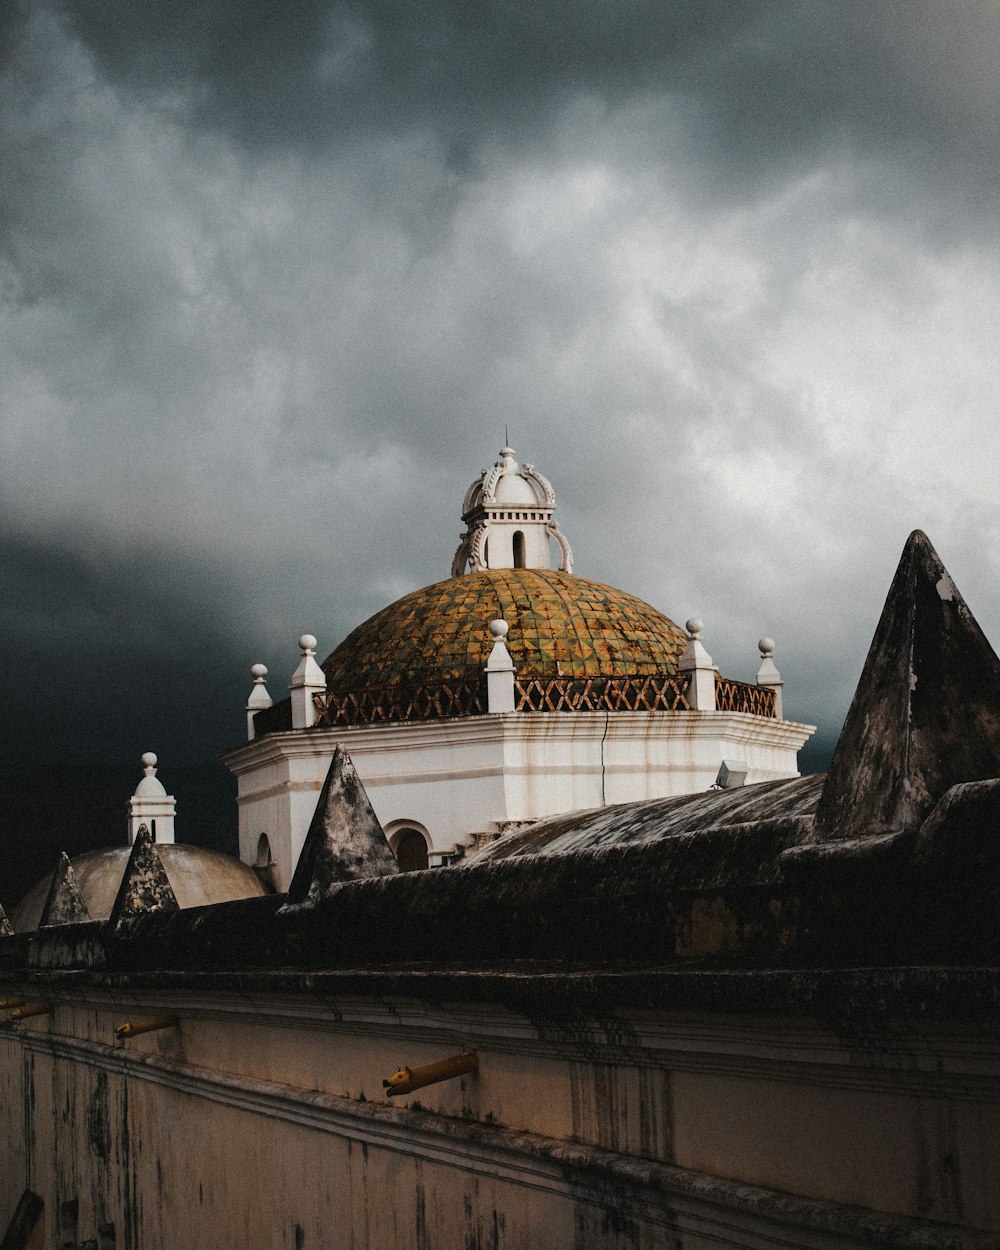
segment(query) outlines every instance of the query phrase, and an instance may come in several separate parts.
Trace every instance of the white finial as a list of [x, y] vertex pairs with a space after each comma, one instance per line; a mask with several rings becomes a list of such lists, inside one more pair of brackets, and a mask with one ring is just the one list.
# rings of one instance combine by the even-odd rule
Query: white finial
[[144, 774], [128, 803], [128, 832], [129, 844], [133, 843], [141, 825], [145, 824], [157, 843], [174, 842], [174, 826], [176, 806], [175, 798], [167, 793], [162, 783], [156, 775], [158, 759], [154, 752], [145, 752], [140, 756]]
[[702, 643], [703, 622], [697, 618], [691, 618], [685, 623], [689, 638], [684, 651], [678, 662], [678, 670], [689, 677], [686, 696], [690, 708], [697, 711], [714, 711], [716, 707], [716, 671], [712, 658]]
[[500, 617], [489, 622], [489, 630], [494, 642], [485, 670], [487, 677], [487, 710], [491, 713], [501, 713], [515, 711], [514, 664], [504, 640], [509, 630], [507, 622]]
[[272, 706], [272, 699], [266, 688], [265, 681], [268, 671], [267, 667], [261, 663], [255, 663], [250, 670], [254, 680], [254, 685], [251, 690], [246, 707], [248, 740], [252, 740], [255, 736], [255, 727], [254, 718], [257, 713]]
[[291, 694], [292, 724], [294, 729], [310, 728], [315, 723], [318, 715], [313, 696], [326, 691], [326, 677], [314, 658], [317, 641], [316, 636], [306, 633], [299, 638], [298, 644], [303, 656], [292, 676], [290, 686]]
[[775, 646], [774, 640], [764, 636], [757, 642], [761, 657], [761, 663], [756, 679], [758, 685], [773, 688], [775, 699], [775, 719], [783, 719], [783, 711], [782, 692], [783, 684], [780, 673], [773, 661]]

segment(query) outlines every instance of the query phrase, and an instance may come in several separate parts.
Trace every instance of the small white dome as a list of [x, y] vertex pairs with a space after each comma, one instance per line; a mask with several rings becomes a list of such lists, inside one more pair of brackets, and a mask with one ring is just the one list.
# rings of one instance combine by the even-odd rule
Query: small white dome
[[141, 761], [145, 774], [138, 784], [132, 798], [166, 798], [166, 791], [163, 785], [156, 777], [157, 756], [152, 752], [144, 752], [141, 757]]
[[146, 798], [153, 797], [166, 797], [166, 792], [165, 788], [155, 775], [151, 775], [143, 777], [138, 784], [134, 793], [134, 797], [142, 797]]
[[500, 477], [494, 492], [496, 503], [504, 505], [525, 505], [529, 507], [537, 507], [540, 501], [533, 485], [518, 472], [507, 472]]

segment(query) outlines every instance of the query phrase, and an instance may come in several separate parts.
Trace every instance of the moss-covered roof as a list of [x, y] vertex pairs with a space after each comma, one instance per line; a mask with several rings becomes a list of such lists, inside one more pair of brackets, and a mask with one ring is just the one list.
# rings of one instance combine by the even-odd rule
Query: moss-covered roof
[[422, 685], [480, 676], [492, 646], [487, 622], [500, 616], [510, 625], [507, 645], [519, 676], [562, 676], [674, 675], [687, 635], [664, 615], [635, 596], [591, 580], [552, 570], [501, 569], [470, 574], [431, 585], [401, 598], [358, 626], [322, 664], [330, 690], [339, 693], [393, 684]]

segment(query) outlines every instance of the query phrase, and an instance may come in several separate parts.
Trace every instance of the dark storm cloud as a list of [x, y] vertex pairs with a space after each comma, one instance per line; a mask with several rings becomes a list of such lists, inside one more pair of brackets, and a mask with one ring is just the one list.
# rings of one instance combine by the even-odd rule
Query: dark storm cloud
[[[206, 757], [240, 735], [250, 662], [268, 663], [276, 698], [286, 688], [301, 631], [315, 632], [325, 653], [357, 622], [405, 591], [448, 574], [463, 490], [510, 431], [515, 447], [553, 479], [580, 572], [634, 591], [677, 618], [704, 617], [708, 647], [725, 673], [751, 678], [760, 634], [777, 638], [789, 712], [835, 735], [908, 529], [926, 527], [991, 636], [1000, 635], [1000, 521], [987, 467], [1000, 455], [998, 376], [998, 10], [974, 3], [605, 3], [437, 4], [51, 3], [23, 4], [0, 42], [0, 483], [4, 604], [0, 626], [25, 757], [38, 739], [65, 753]], [[54, 657], [63, 692], [56, 712], [38, 697], [33, 675]]]
[[[0, 609], [0, 627], [5, 663], [18, 678], [5, 692], [2, 768], [11, 769], [48, 762], [52, 767], [105, 761], [119, 755], [123, 741], [152, 746], [179, 764], [202, 760], [206, 732], [218, 741], [239, 741], [241, 727], [238, 709], [227, 707], [230, 688], [243, 685], [243, 667], [230, 660], [231, 641], [218, 624], [228, 614], [220, 605], [239, 601], [241, 592], [217, 571], [143, 549], [113, 550], [95, 535], [51, 532], [43, 538], [4, 528], [0, 533], [0, 562], [4, 591]], [[196, 707], [198, 729], [190, 731]], [[36, 735], [44, 726], [46, 741]]]
[[[428, 127], [459, 171], [477, 171], [484, 143], [517, 149], [548, 136], [561, 109], [578, 96], [595, 96], [613, 109], [643, 98], [670, 100], [685, 124], [694, 165], [704, 163], [714, 191], [730, 198], [832, 151], [913, 165], [920, 172], [965, 178], [978, 191], [996, 195], [1000, 113], [993, 80], [1000, 16], [989, 4], [907, 0], [870, 5], [847, 0], [807, 3], [657, 2], [520, 3], [296, 3], [283, 8], [261, 3], [66, 4], [64, 12], [109, 80], [140, 94], [165, 99], [197, 124], [222, 130], [250, 147], [327, 146]], [[636, 134], [632, 159], [663, 159], [655, 118], [649, 132]]]

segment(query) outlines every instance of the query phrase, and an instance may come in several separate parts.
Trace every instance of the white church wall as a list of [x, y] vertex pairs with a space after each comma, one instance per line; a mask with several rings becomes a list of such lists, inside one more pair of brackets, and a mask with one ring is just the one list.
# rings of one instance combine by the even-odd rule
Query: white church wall
[[269, 837], [281, 888], [289, 883], [336, 743], [342, 743], [352, 757], [382, 826], [415, 823], [428, 832], [432, 864], [477, 833], [491, 832], [506, 822], [523, 822], [578, 809], [708, 790], [725, 758], [746, 762], [751, 782], [799, 776], [795, 754], [813, 730], [808, 726], [733, 713], [581, 712], [577, 713], [514, 713], [402, 724], [357, 726], [267, 735], [228, 752], [224, 760], [238, 778], [241, 859], [254, 864], [261, 832]]

